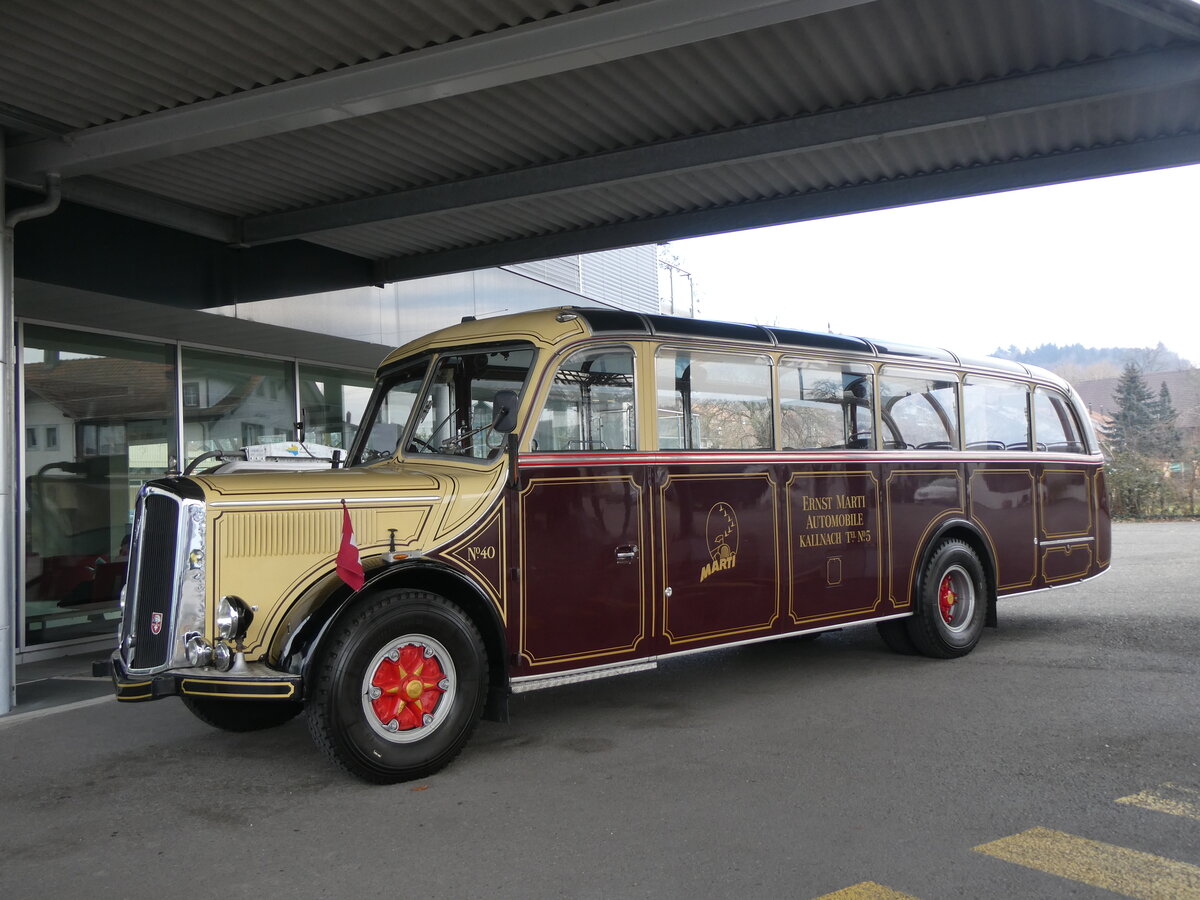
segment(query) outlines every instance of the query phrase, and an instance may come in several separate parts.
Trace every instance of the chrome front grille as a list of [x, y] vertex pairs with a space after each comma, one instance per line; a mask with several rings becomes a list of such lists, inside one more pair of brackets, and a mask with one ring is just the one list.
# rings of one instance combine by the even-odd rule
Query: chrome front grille
[[202, 501], [182, 497], [160, 484], [151, 483], [143, 487], [137, 501], [132, 538], [120, 642], [121, 656], [129, 671], [147, 674], [186, 664], [184, 644], [188, 633], [201, 631], [204, 626], [204, 565], [205, 509]]
[[[180, 507], [176, 499], [164, 494], [152, 493], [146, 496], [142, 509], [144, 521], [138, 532], [139, 542], [136, 550], [131, 546], [135, 563], [128, 582], [133, 588], [133, 635], [132, 658], [126, 661], [132, 669], [150, 669], [165, 666], [170, 654], [171, 627], [176, 599], [176, 540], [179, 529]], [[127, 593], [127, 611], [130, 598]]]

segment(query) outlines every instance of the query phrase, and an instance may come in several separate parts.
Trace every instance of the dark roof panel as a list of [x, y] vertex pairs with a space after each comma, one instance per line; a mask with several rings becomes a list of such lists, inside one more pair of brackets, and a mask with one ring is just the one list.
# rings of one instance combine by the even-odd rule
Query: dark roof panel
[[779, 344], [785, 347], [789, 347], [873, 354], [875, 348], [867, 341], [859, 338], [827, 333], [798, 331], [776, 328], [768, 328]]
[[653, 333], [657, 335], [676, 335], [717, 339], [770, 342], [771, 338], [767, 329], [754, 325], [720, 322], [707, 320], [662, 316], [646, 316], [645, 319], [650, 323]]

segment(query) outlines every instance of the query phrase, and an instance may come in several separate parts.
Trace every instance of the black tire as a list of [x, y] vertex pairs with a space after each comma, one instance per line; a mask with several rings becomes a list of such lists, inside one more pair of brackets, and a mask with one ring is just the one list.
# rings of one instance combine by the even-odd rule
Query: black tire
[[458, 755], [480, 719], [487, 693], [488, 663], [483, 641], [475, 624], [461, 608], [441, 596], [423, 591], [400, 590], [367, 599], [337, 624], [326, 640], [310, 678], [306, 716], [314, 741], [337, 766], [371, 783], [393, 783], [425, 777], [443, 768]]
[[247, 700], [204, 697], [182, 694], [181, 698], [186, 708], [204, 723], [219, 729], [232, 732], [248, 732], [277, 727], [291, 720], [304, 709], [300, 702], [279, 700]]
[[[917, 650], [924, 655], [937, 658], [953, 658], [965, 655], [975, 647], [983, 632], [987, 609], [987, 584], [982, 564], [973, 549], [961, 540], [949, 539], [937, 546], [930, 558], [921, 577], [915, 597], [916, 609], [914, 615], [902, 621], [906, 623], [908, 634]], [[944, 607], [942, 596], [944, 587], [950, 593]]]
[[914, 655], [918, 653], [917, 647], [908, 633], [908, 619], [894, 619], [876, 623], [877, 630], [884, 643], [892, 652], [903, 655]]

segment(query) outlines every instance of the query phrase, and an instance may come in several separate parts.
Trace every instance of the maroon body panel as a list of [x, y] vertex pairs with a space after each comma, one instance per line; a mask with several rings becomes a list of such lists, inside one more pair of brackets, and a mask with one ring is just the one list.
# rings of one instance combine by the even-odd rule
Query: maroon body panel
[[995, 580], [998, 592], [1027, 590], [1032, 589], [1039, 579], [1037, 543], [1036, 471], [1031, 464], [989, 464], [972, 464], [968, 484], [970, 519], [978, 525], [990, 547], [995, 568]]
[[884, 603], [883, 574], [883, 542], [879, 527], [881, 495], [877, 474], [861, 466], [827, 465], [788, 471], [786, 481], [788, 573], [788, 608], [792, 625], [808, 628], [825, 626], [852, 616], [875, 615]]
[[519, 606], [509, 634], [510, 646], [519, 656], [519, 669], [530, 673], [603, 664], [647, 654], [651, 611], [647, 596], [646, 528], [648, 515], [645, 467], [608, 467], [589, 469], [565, 466], [536, 469], [509, 502], [515, 509], [515, 537]]
[[965, 517], [965, 482], [962, 464], [936, 461], [899, 464], [886, 468], [883, 479], [885, 499], [887, 571], [888, 597], [894, 612], [910, 612], [913, 592], [918, 576], [921, 556], [931, 536], [942, 522]]
[[777, 490], [772, 472], [765, 467], [738, 468], [694, 466], [670, 468], [659, 480], [656, 498], [658, 581], [663, 604], [662, 632], [667, 650], [770, 632], [780, 615]]
[[[967, 528], [994, 571], [998, 594], [1034, 590], [1098, 574], [1107, 566], [1111, 543], [1102, 468], [1093, 460], [1074, 462], [1023, 455], [1015, 460], [962, 459], [962, 454], [911, 456], [875, 453], [803, 456], [757, 452], [738, 454], [535, 455], [522, 461], [520, 490], [508, 492], [508, 562], [517, 586], [508, 602], [508, 624], [515, 676], [557, 673], [910, 613], [923, 558], [938, 534], [948, 527]], [[488, 565], [482, 570], [490, 583], [499, 573]], [[472, 553], [469, 540], [457, 553]]]

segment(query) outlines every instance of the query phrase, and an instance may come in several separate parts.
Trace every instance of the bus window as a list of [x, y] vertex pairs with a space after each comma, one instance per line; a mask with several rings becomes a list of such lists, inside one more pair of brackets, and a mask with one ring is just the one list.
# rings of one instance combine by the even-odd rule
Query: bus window
[[1035, 391], [1034, 412], [1037, 443], [1036, 449], [1041, 451], [1075, 453], [1087, 453], [1078, 424], [1071, 410], [1071, 405], [1065, 396], [1057, 392], [1038, 387]]
[[869, 449], [873, 448], [872, 429], [872, 395], [873, 373], [870, 367], [844, 363], [783, 359], [780, 366], [780, 393], [782, 444], [785, 450], [848, 449]]
[[403, 430], [417, 401], [429, 367], [430, 357], [424, 357], [390, 373], [380, 393], [377, 406], [373, 409], [363, 443], [359, 451], [359, 463], [367, 463], [390, 457], [398, 450]]
[[721, 449], [771, 449], [774, 445], [773, 434], [770, 360], [766, 357], [704, 352], [665, 348], [659, 351], [656, 362], [658, 436], [660, 449], [716, 450]]
[[1030, 450], [1030, 428], [1027, 387], [1021, 383], [969, 376], [964, 380], [963, 395], [964, 434], [966, 450]]
[[897, 367], [883, 367], [880, 379], [880, 406], [884, 432], [884, 449], [913, 450], [958, 450], [957, 379], [940, 372], [913, 370]]
[[571, 355], [558, 367], [535, 431], [535, 449], [541, 452], [636, 450], [634, 371], [634, 353], [628, 348], [586, 349]]
[[504, 436], [492, 430], [494, 397], [501, 390], [511, 390], [519, 394], [523, 388], [534, 359], [533, 349], [511, 347], [501, 349], [456, 351], [444, 353], [437, 358], [427, 384], [424, 402], [415, 412], [407, 439], [407, 452], [441, 454], [488, 460], [498, 454], [504, 443]]

